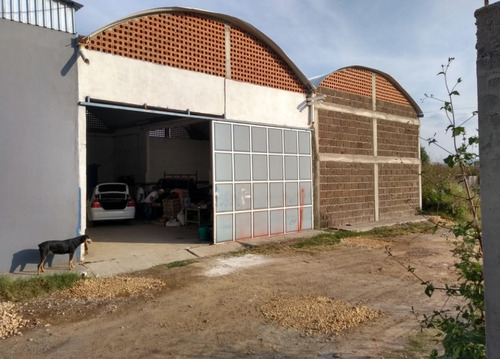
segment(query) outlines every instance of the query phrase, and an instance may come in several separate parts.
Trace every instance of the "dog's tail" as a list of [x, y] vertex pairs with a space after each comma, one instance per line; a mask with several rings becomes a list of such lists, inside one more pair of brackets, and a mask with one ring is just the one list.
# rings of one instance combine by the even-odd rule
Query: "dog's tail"
[[89, 244], [93, 243], [91, 239], [87, 237], [87, 238], [84, 243], [84, 250], [82, 254], [82, 259], [83, 257], [83, 256], [87, 254], [89, 251]]

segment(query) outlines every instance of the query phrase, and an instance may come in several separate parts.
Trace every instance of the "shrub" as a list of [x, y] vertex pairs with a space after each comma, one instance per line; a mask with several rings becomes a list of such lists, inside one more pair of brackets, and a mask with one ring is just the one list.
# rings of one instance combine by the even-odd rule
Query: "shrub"
[[[441, 215], [446, 218], [453, 219], [459, 221], [470, 221], [472, 220], [469, 202], [466, 191], [462, 182], [460, 173], [458, 171], [458, 167], [451, 168], [445, 165], [435, 163], [422, 166], [422, 209], [424, 213]], [[478, 187], [472, 186], [473, 195], [478, 199]], [[480, 203], [476, 203], [477, 208]]]

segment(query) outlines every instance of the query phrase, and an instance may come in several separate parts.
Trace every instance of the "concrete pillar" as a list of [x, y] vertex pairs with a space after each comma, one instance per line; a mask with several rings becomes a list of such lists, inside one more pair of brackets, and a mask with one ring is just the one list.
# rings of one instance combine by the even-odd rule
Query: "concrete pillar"
[[481, 203], [483, 238], [485, 283], [486, 329], [487, 358], [498, 358], [500, 354], [500, 232], [500, 92], [500, 2], [476, 10], [477, 30], [477, 77], [478, 91], [480, 174], [481, 182]]

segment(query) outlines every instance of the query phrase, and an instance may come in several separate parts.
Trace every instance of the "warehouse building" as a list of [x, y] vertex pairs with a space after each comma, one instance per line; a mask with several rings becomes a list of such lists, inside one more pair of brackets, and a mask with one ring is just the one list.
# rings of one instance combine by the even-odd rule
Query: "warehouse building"
[[[409, 95], [389, 76], [378, 71], [360, 67], [346, 68], [310, 81], [272, 40], [251, 25], [234, 17], [201, 10], [174, 7], [153, 9], [130, 15], [85, 36], [74, 36], [74, 13], [82, 6], [72, 1], [51, 0], [52, 7], [43, 8], [52, 16], [14, 16], [37, 9], [42, 2], [31, 0], [20, 5], [17, 1], [2, 2], [0, 25], [0, 45], [11, 50], [1, 58], [0, 71], [5, 75], [0, 86], [2, 113], [1, 160], [3, 170], [0, 186], [3, 199], [0, 271], [16, 271], [36, 261], [36, 244], [44, 240], [68, 238], [84, 232], [86, 227], [86, 203], [89, 191], [95, 184], [110, 181], [125, 181], [134, 189], [137, 184], [156, 185], [161, 182], [169, 189], [182, 189], [195, 208], [206, 208], [216, 243], [387, 219], [414, 213], [420, 205], [418, 121], [421, 112]], [[177, 200], [176, 211], [186, 205], [186, 201]]]

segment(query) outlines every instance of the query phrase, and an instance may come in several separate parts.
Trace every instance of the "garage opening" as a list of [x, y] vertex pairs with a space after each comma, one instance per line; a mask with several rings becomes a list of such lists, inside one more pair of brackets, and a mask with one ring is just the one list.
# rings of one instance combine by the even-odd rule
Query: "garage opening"
[[195, 224], [198, 230], [194, 238], [204, 238], [215, 243], [284, 234], [313, 228], [312, 191], [312, 165], [311, 134], [309, 130], [232, 122], [219, 117], [183, 112], [174, 112], [161, 109], [100, 102], [95, 100], [86, 102], [87, 120], [87, 135], [88, 193], [99, 182], [123, 182], [129, 184], [133, 196], [141, 183], [146, 193], [155, 189], [161, 189], [165, 191], [157, 208], [157, 217], [167, 226], [171, 223]]
[[[131, 195], [134, 199], [139, 186], [143, 188], [146, 195], [151, 191], [160, 189], [164, 190], [153, 210], [161, 225], [195, 224], [190, 229], [197, 241], [199, 236], [198, 227], [207, 227], [206, 239], [209, 239], [208, 228], [212, 228], [212, 200], [211, 169], [212, 164], [211, 149], [211, 121], [223, 117], [159, 108], [153, 108], [146, 105], [141, 106], [98, 100], [88, 98], [81, 105], [86, 106], [87, 134], [87, 195], [91, 195], [94, 188], [97, 184], [109, 182], [120, 182], [128, 184]], [[136, 209], [136, 222], [144, 223], [139, 204]], [[125, 223], [117, 221], [106, 225], [117, 227]], [[182, 213], [183, 217], [177, 217]]]

